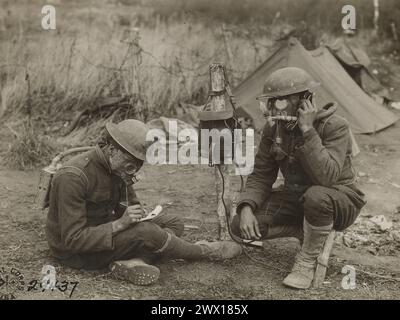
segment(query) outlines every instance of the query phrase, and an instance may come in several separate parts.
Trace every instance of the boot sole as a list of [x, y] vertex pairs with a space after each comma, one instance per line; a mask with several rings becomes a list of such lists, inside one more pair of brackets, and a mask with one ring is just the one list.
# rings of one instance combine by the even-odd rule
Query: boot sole
[[160, 274], [160, 270], [156, 267], [151, 265], [139, 265], [128, 267], [119, 263], [115, 262], [111, 264], [110, 268], [113, 274], [117, 279], [121, 280], [125, 280], [130, 282], [134, 284], [143, 286], [150, 285], [154, 283], [158, 280]]
[[286, 280], [284, 279], [282, 283], [286, 286], [293, 289], [298, 289], [305, 290], [310, 288], [311, 286], [312, 285], [308, 286], [304, 286], [296, 285], [292, 283], [284, 281]]

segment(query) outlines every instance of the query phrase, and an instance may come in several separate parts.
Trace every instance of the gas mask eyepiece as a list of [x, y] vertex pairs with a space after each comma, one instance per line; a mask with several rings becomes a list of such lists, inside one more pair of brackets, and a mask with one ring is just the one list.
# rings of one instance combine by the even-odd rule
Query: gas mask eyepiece
[[259, 102], [259, 106], [261, 111], [267, 119], [271, 124], [275, 121], [293, 122], [297, 121], [297, 116], [288, 115], [286, 110], [289, 105], [288, 99], [284, 97], [280, 98], [267, 98], [262, 96], [257, 98]]
[[140, 168], [136, 165], [132, 163], [129, 163], [125, 165], [124, 170], [124, 179], [125, 183], [130, 185], [138, 182], [138, 179], [136, 175]]
[[280, 111], [284, 110], [288, 107], [288, 103], [287, 99], [277, 99], [276, 101], [275, 99], [274, 106], [275, 108]]

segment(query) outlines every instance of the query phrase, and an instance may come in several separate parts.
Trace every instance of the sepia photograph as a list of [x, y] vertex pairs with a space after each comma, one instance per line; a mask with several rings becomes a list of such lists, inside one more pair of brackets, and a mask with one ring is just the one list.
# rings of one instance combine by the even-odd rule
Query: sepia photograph
[[400, 285], [400, 1], [394, 0], [9, 0], [0, 0], [0, 300], [128, 300], [146, 303], [135, 305], [143, 316], [247, 316], [256, 315], [255, 306], [275, 300], [399, 300]]

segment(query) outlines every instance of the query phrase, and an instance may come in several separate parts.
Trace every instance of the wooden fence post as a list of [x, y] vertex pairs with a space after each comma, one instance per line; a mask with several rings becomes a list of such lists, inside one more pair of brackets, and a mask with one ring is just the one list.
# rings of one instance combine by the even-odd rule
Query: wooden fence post
[[[224, 188], [224, 198], [229, 200], [224, 202], [227, 206], [226, 210], [230, 210], [230, 202], [231, 197], [230, 186], [231, 179], [230, 178], [230, 173], [232, 165], [222, 164], [214, 167], [214, 172], [216, 184], [217, 206], [217, 210], [219, 225], [218, 235], [220, 240], [225, 240], [230, 239], [227, 223], [231, 223], [226, 218], [224, 203], [222, 201], [223, 186]], [[224, 68], [222, 64], [213, 63], [210, 68], [211, 92], [222, 92], [225, 90], [226, 82]], [[212, 95], [210, 101], [210, 111], [217, 112], [226, 110], [225, 94], [221, 94], [219, 95]], [[221, 174], [224, 176], [224, 182], [222, 179]], [[218, 171], [220, 167], [221, 172]]]
[[[232, 49], [230, 43], [231, 42], [230, 39], [231, 37], [229, 33], [228, 35], [228, 30], [225, 24], [223, 24], [222, 27], [222, 33], [224, 44], [228, 59], [228, 65], [230, 70], [233, 70], [234, 64], [234, 57], [232, 51]], [[233, 74], [233, 71], [231, 71], [233, 76], [231, 80], [233, 86], [235, 86], [235, 78]]]
[[392, 22], [391, 24], [391, 28], [394, 41], [396, 41], [397, 42], [399, 38], [398, 39], [398, 35], [395, 22]]
[[379, 0], [373, 0], [374, 8], [374, 16], [373, 20], [374, 28], [373, 35], [376, 37], [378, 35], [379, 25]]

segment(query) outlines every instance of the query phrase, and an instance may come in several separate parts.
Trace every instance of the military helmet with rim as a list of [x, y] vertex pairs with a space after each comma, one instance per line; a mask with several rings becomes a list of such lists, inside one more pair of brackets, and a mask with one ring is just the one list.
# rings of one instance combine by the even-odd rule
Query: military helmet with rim
[[149, 129], [146, 124], [138, 120], [132, 119], [124, 120], [117, 124], [111, 123], [111, 122], [106, 124], [106, 129], [112, 138], [124, 151], [128, 153], [132, 156], [136, 158], [144, 161], [146, 158], [146, 136]]
[[310, 74], [304, 70], [300, 68], [294, 67], [284, 67], [286, 68], [279, 69], [270, 74], [267, 78], [264, 84], [263, 90], [263, 94], [259, 98], [277, 98], [287, 96], [293, 94], [311, 90], [317, 87], [321, 84], [314, 80]]

